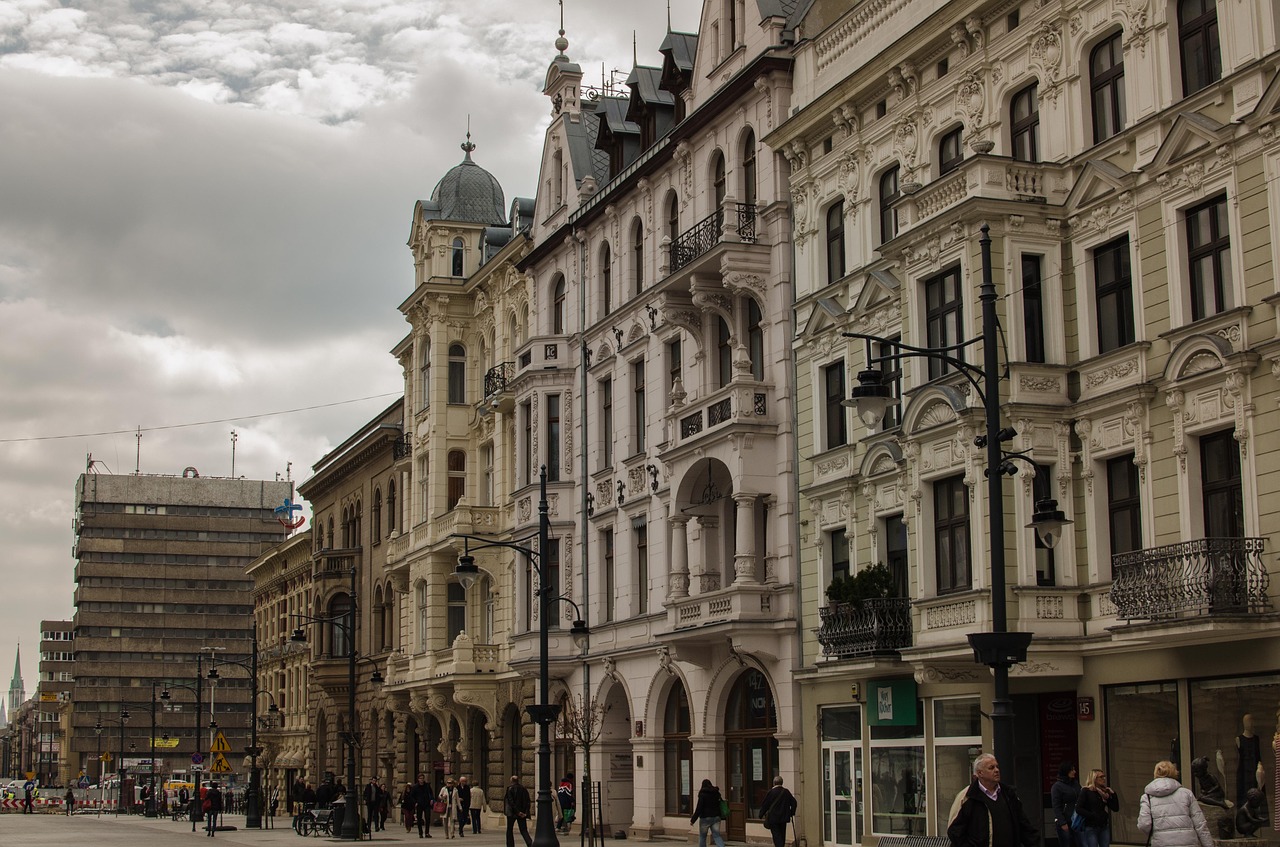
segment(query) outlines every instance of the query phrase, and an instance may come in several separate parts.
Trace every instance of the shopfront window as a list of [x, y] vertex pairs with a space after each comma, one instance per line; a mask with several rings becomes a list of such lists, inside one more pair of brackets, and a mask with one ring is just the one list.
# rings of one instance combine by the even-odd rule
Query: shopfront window
[[872, 833], [890, 835], [926, 835], [925, 765], [923, 703], [917, 699], [915, 703], [916, 719], [914, 725], [871, 725], [870, 730], [871, 743], [870, 760]]
[[[1247, 792], [1261, 784], [1267, 787], [1259, 812], [1270, 817], [1268, 807], [1275, 778], [1275, 755], [1270, 746], [1277, 729], [1276, 703], [1280, 702], [1280, 674], [1255, 676], [1193, 680], [1189, 682], [1189, 694], [1192, 758], [1207, 757], [1211, 763], [1210, 772], [1221, 780], [1226, 799], [1236, 805], [1233, 814], [1247, 802]], [[1280, 835], [1269, 824], [1258, 829], [1256, 836], [1274, 844], [1280, 843]], [[1218, 773], [1217, 756], [1222, 755], [1223, 773]], [[1184, 778], [1190, 775], [1190, 762], [1183, 765]]]
[[[1103, 689], [1108, 777], [1123, 808], [1136, 809], [1144, 788], [1151, 780], [1154, 764], [1162, 760], [1171, 760], [1185, 770], [1187, 766], [1180, 762], [1179, 718], [1177, 684], [1173, 682], [1152, 682], [1135, 685], [1110, 686]], [[1136, 828], [1136, 814], [1116, 814], [1111, 818], [1113, 843], [1143, 844], [1147, 836]], [[1081, 768], [1092, 768], [1093, 763], [1083, 762]]]
[[739, 808], [745, 810], [745, 819], [759, 819], [760, 803], [778, 772], [777, 718], [773, 695], [765, 676], [752, 668], [744, 673], [734, 686], [729, 699], [725, 736], [728, 773], [728, 790], [725, 795], [731, 807], [730, 834], [737, 829]]
[[951, 804], [956, 796], [970, 785], [973, 761], [982, 751], [980, 702], [977, 697], [934, 699], [933, 704], [934, 736], [934, 778], [935, 786], [934, 807], [938, 830], [944, 832]]
[[825, 844], [844, 845], [860, 844], [862, 838], [862, 780], [861, 707], [843, 707], [822, 710], [821, 723], [823, 754], [823, 839]]
[[668, 697], [664, 718], [664, 746], [666, 810], [668, 814], [685, 816], [691, 813], [692, 777], [692, 751], [690, 739], [691, 715], [687, 696], [683, 685], [680, 681], [676, 681]]

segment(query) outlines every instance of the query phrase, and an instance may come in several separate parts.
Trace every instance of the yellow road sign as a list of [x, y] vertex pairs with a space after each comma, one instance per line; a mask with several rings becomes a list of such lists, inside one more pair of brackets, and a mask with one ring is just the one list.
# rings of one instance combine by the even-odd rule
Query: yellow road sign
[[176, 737], [164, 738], [152, 738], [152, 740], [155, 748], [177, 748], [179, 739]]
[[210, 771], [216, 773], [227, 773], [231, 772], [230, 766], [224, 754], [218, 751], [215, 756]]
[[220, 730], [216, 735], [216, 736], [212, 746], [210, 747], [211, 752], [220, 753], [230, 752], [231, 748], [224, 735]]
[[100, 757], [100, 761], [109, 763], [112, 759], [111, 753], [107, 752], [103, 752]]

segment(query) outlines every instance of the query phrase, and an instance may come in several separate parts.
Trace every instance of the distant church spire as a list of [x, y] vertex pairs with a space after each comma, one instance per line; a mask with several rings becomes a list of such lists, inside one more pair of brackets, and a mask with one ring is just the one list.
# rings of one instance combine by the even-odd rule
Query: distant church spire
[[21, 674], [20, 665], [20, 645], [19, 643], [15, 657], [15, 663], [13, 677], [10, 684], [8, 702], [8, 710], [11, 715], [21, 708], [21, 704], [26, 700]]

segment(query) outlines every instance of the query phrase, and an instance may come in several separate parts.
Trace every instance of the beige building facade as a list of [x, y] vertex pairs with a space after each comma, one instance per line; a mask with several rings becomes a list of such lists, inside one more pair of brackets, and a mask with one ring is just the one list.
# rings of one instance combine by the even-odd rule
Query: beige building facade
[[[805, 828], [816, 843], [851, 844], [890, 834], [937, 834], [978, 750], [990, 750], [991, 672], [975, 663], [965, 635], [993, 629], [989, 566], [992, 543], [1005, 550], [1009, 628], [1034, 633], [1028, 660], [1012, 670], [1016, 784], [1053, 838], [1052, 812], [1041, 807], [1061, 761], [1106, 770], [1123, 806], [1112, 825], [1116, 842], [1141, 843], [1135, 809], [1156, 760], [1177, 760], [1188, 782], [1192, 760], [1206, 758], [1230, 801], [1239, 805], [1260, 773], [1272, 792], [1280, 665], [1271, 582], [1276, 570], [1280, 348], [1274, 245], [1280, 198], [1274, 191], [1277, 18], [1265, 6], [1210, 3], [892, 3], [871, 7], [814, 2], [797, 23], [794, 115], [765, 141], [789, 159], [795, 231], [797, 404], [804, 587], [802, 705]], [[958, 371], [919, 358], [883, 359], [892, 347], [841, 336], [849, 331], [934, 349], [979, 337], [980, 226], [989, 224], [1000, 336], [1002, 422], [1017, 432], [1007, 446], [1030, 456], [1004, 484], [1005, 536], [989, 538], [981, 404]], [[860, 370], [881, 367], [901, 402], [871, 431], [843, 404]], [[893, 590], [862, 607], [830, 598], [829, 585], [879, 564], [887, 566]], [[1054, 497], [1072, 523], [1056, 548], [1043, 548], [1026, 525], [1043, 497]], [[982, 350], [969, 345], [960, 356], [981, 363]]]

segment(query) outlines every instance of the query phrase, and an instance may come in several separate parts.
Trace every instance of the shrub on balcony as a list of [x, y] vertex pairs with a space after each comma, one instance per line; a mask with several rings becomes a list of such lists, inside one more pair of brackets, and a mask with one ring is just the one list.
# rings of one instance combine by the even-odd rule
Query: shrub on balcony
[[886, 565], [880, 563], [865, 568], [852, 575], [838, 578], [832, 581], [826, 591], [828, 600], [833, 604], [849, 604], [860, 607], [864, 601], [869, 600], [893, 598], [896, 593], [895, 581], [892, 573]]

